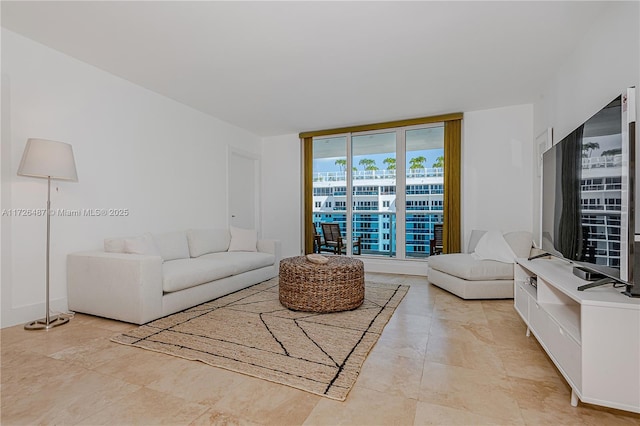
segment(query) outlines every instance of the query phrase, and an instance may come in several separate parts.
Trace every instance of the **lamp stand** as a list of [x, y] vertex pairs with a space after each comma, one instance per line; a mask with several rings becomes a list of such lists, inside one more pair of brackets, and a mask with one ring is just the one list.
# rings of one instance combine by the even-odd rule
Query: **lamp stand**
[[46, 214], [47, 218], [47, 228], [46, 251], [46, 313], [45, 318], [39, 319], [25, 324], [24, 328], [27, 330], [46, 330], [68, 323], [70, 318], [58, 316], [50, 316], [50, 237], [50, 230], [51, 202], [50, 198], [51, 186], [51, 178], [49, 175], [48, 179], [47, 210]]

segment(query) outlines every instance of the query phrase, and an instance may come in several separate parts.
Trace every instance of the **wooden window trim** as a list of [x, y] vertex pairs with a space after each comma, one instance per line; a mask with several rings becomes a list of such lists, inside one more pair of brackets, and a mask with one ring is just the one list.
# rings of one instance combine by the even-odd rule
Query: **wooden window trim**
[[[304, 223], [304, 253], [312, 253], [315, 239], [315, 230], [313, 223], [313, 138], [317, 137], [361, 132], [444, 122], [445, 126], [445, 156], [446, 160], [444, 181], [445, 195], [443, 214], [444, 218], [443, 253], [450, 253], [460, 252], [461, 248], [461, 124], [463, 113], [453, 113], [442, 115], [377, 123], [315, 131], [301, 132], [299, 136], [302, 142], [303, 147]], [[446, 167], [446, 163], [458, 165], [456, 167]]]
[[326, 136], [347, 133], [355, 133], [374, 130], [378, 130], [426, 124], [459, 120], [463, 119], [463, 113], [451, 113], [442, 115], [401, 120], [369, 124], [338, 128], [303, 132], [299, 134], [300, 139], [304, 139], [322, 136]]

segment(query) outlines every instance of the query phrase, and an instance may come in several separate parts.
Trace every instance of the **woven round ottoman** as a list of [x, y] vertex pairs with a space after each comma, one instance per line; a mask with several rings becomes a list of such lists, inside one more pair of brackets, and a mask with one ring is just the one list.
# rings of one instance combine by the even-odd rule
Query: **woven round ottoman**
[[281, 304], [290, 309], [300, 311], [323, 313], [343, 311], [355, 309], [363, 303], [365, 290], [364, 281], [364, 267], [362, 261], [343, 256], [327, 256], [328, 260], [327, 264], [318, 264], [308, 261], [305, 256], [298, 256], [280, 260], [279, 281], [279, 299]]

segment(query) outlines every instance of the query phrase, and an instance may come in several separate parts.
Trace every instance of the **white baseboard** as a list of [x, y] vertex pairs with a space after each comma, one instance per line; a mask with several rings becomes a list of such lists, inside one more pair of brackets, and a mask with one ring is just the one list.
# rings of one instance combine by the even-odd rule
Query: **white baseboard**
[[[3, 307], [0, 319], [0, 328], [4, 328], [27, 323], [39, 319], [44, 318], [46, 313], [46, 304], [44, 300], [43, 302], [30, 305], [26, 305], [17, 307]], [[60, 299], [50, 300], [50, 310], [53, 312], [66, 312], [68, 309], [68, 303], [66, 298], [58, 298]]]
[[[427, 274], [427, 261], [425, 261], [382, 259], [370, 258], [362, 257], [361, 259], [364, 263], [366, 273], [367, 272], [372, 272], [387, 273], [426, 276]], [[359, 258], [358, 256], [354, 256], [355, 258]]]

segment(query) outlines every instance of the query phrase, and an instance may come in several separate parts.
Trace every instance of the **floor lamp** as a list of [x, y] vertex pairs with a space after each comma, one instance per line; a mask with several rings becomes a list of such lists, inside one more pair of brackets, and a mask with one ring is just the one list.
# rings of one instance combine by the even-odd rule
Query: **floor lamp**
[[59, 316], [51, 316], [49, 307], [50, 299], [50, 252], [51, 180], [59, 180], [78, 181], [72, 147], [70, 144], [48, 140], [30, 138], [27, 142], [18, 171], [18, 175], [47, 179], [48, 184], [46, 218], [47, 224], [46, 247], [46, 312], [45, 317], [25, 324], [24, 328], [28, 330], [46, 330], [67, 323], [70, 318]]

